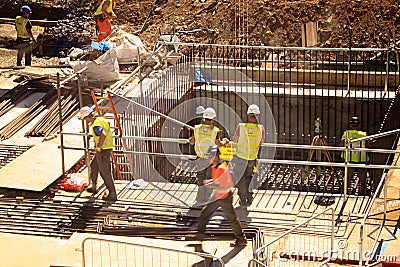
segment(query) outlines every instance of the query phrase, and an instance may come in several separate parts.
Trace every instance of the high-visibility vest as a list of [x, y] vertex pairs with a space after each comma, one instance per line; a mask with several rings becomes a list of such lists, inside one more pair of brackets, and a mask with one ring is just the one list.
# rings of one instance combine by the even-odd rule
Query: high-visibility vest
[[99, 6], [94, 14], [95, 16], [98, 15], [103, 14], [102, 7], [103, 5], [106, 1], [110, 1], [110, 5], [108, 6], [107, 11], [108, 13], [112, 13], [114, 6], [115, 8], [115, 2], [114, 4], [113, 0], [103, 0]]
[[220, 130], [219, 128], [212, 125], [202, 124], [197, 124], [199, 125], [195, 125], [194, 132], [195, 143], [194, 146], [195, 151], [198, 157], [203, 158], [207, 158], [207, 156], [206, 155], [210, 146], [214, 146], [217, 135]]
[[26, 26], [29, 21], [30, 20], [22, 16], [17, 16], [15, 20], [17, 35], [18, 38], [29, 39], [30, 39], [30, 37], [27, 31]]
[[259, 124], [251, 123], [239, 123], [238, 128], [239, 126], [239, 138], [237, 142], [236, 149], [236, 156], [243, 159], [248, 160], [254, 160], [257, 158], [260, 145], [262, 139], [263, 129], [263, 125]]
[[214, 196], [218, 199], [222, 199], [226, 198], [229, 194], [234, 184], [232, 178], [232, 176], [229, 171], [229, 166], [227, 162], [222, 162], [216, 166], [212, 166], [212, 179], [215, 186], [214, 189]]
[[[364, 150], [363, 152], [359, 152], [349, 151], [347, 161], [356, 163], [359, 162], [367, 162], [368, 158], [367, 154]], [[348, 135], [349, 140], [361, 138], [366, 136], [366, 132], [364, 132], [357, 130], [348, 130], [343, 133], [343, 139], [346, 140]], [[353, 148], [365, 148], [365, 140], [356, 142], [350, 144], [352, 149]], [[344, 160], [345, 156], [345, 151], [341, 151], [341, 156]]]
[[103, 144], [101, 148], [104, 150], [111, 149], [113, 149], [113, 144], [112, 131], [111, 131], [109, 123], [105, 118], [101, 117], [96, 117], [96, 118], [92, 125], [92, 135], [96, 145], [98, 144], [100, 136], [96, 136], [95, 132], [94, 131], [94, 127], [99, 126], [103, 128], [106, 133], [106, 137]]

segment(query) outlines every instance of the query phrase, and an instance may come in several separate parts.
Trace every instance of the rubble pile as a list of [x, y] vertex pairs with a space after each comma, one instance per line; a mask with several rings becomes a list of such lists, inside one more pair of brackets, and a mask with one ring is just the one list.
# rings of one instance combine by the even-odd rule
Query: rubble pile
[[[395, 43], [399, 38], [398, 30], [400, 22], [400, 3], [396, 0], [284, 0], [254, 0], [250, 1], [240, 0], [146, 0], [142, 1], [126, 0], [114, 8], [118, 18], [112, 22], [115, 27], [121, 27], [127, 32], [139, 35], [146, 47], [153, 47], [159, 34], [167, 34], [179, 31], [190, 31], [196, 29], [207, 29], [211, 31], [203, 31], [180, 36], [181, 41], [224, 44], [237, 44], [279, 46], [301, 46], [301, 32], [306, 22], [317, 22], [318, 47], [386, 47]], [[0, 4], [0, 17], [15, 18], [21, 5], [26, 4], [31, 5], [33, 12], [31, 18], [36, 19], [61, 20], [55, 28], [47, 28], [43, 37], [42, 45], [48, 45], [45, 52], [63, 53], [71, 47], [81, 47], [89, 44], [95, 37], [93, 14], [101, 0], [2, 0]]]
[[[203, 1], [187, 1], [177, 0], [160, 2], [149, 19], [147, 30], [141, 35], [142, 41], [153, 43], [157, 34], [157, 26], [163, 32], [169, 33], [171, 25], [177, 30], [189, 30], [199, 28], [209, 28], [216, 30], [217, 34], [213, 35], [194, 36], [188, 35], [183, 40], [209, 43], [230, 44], [244, 43], [250, 45], [287, 46], [301, 46], [301, 28], [308, 22], [318, 22], [318, 47], [384, 47], [400, 39], [398, 30], [400, 22], [400, 3], [396, 0], [301, 0], [297, 1], [275, 0], [259, 0], [245, 1], [241, 0]], [[140, 28], [145, 19], [153, 1], [145, 1], [140, 4], [132, 4], [127, 1], [123, 8], [128, 11], [119, 15], [118, 23], [136, 23], [136, 30]]]

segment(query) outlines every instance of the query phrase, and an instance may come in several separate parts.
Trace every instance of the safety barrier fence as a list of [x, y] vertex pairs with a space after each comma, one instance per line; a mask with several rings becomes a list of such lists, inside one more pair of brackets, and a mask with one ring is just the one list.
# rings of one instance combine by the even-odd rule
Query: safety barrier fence
[[253, 257], [248, 264], [249, 267], [284, 266], [304, 266], [306, 261], [307, 266], [321, 266], [326, 264], [330, 261], [332, 257], [334, 237], [334, 212], [333, 208], [328, 208], [318, 213], [272, 240], [268, 242], [256, 250]]
[[175, 267], [198, 266], [211, 266], [211, 264], [218, 264], [218, 266], [225, 266], [225, 265], [222, 259], [211, 254], [163, 247], [152, 245], [136, 244], [138, 243], [110, 240], [99, 238], [87, 238], [82, 241], [82, 266], [86, 267], [121, 266], [150, 267], [160, 267], [171, 266]]

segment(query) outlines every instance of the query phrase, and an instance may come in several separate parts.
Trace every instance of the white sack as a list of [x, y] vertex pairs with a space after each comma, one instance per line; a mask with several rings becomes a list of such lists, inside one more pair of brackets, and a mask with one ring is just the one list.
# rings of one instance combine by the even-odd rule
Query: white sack
[[119, 29], [109, 40], [117, 45], [116, 49], [118, 57], [118, 61], [122, 63], [127, 62], [132, 62], [138, 59], [138, 51], [142, 56], [147, 52], [141, 40], [138, 36], [131, 34], [125, 32]]
[[120, 79], [119, 74], [119, 67], [117, 57], [117, 53], [115, 48], [111, 48], [97, 59], [93, 61], [71, 61], [69, 62], [75, 73], [85, 67], [89, 67], [84, 73], [89, 81], [101, 81], [101, 78], [105, 82], [109, 82], [116, 81]]

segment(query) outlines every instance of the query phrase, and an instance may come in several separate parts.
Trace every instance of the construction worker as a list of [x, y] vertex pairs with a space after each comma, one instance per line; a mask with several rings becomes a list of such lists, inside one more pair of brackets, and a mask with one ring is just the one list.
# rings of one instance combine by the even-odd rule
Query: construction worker
[[111, 20], [117, 17], [113, 11], [113, 8], [114, 10], [116, 4], [123, 2], [123, 0], [102, 0], [101, 4], [99, 6], [94, 14], [96, 22], [96, 30], [99, 34], [97, 40], [97, 42], [101, 42], [103, 40], [112, 33]]
[[232, 161], [234, 168], [234, 174], [236, 178], [239, 198], [239, 202], [241, 206], [247, 206], [251, 205], [253, 198], [252, 191], [251, 193], [249, 187], [253, 177], [253, 173], [256, 165], [256, 160], [258, 156], [261, 144], [264, 142], [265, 136], [265, 131], [264, 126], [258, 123], [258, 119], [260, 114], [260, 110], [258, 106], [253, 104], [248, 107], [247, 113], [248, 123], [241, 123], [237, 126], [233, 140], [234, 144], [236, 144], [236, 152]]
[[220, 129], [214, 125], [216, 114], [215, 110], [212, 108], [206, 108], [203, 113], [203, 123], [197, 124], [194, 128], [194, 132], [193, 136], [189, 138], [189, 144], [194, 145], [194, 149], [197, 156], [196, 164], [197, 178], [197, 182], [198, 188], [195, 205], [204, 205], [209, 199], [211, 195], [212, 191], [204, 186], [203, 182], [206, 178], [206, 173], [211, 171], [209, 162], [206, 155], [209, 147], [213, 145], [221, 146], [220, 137]]
[[107, 120], [103, 117], [95, 116], [94, 111], [89, 107], [81, 107], [80, 114], [80, 119], [85, 120], [88, 125], [91, 125], [93, 140], [94, 138], [96, 154], [91, 163], [90, 168], [91, 168], [90, 177], [93, 186], [88, 188], [87, 191], [91, 193], [97, 193], [97, 182], [98, 174], [99, 172], [104, 181], [105, 185], [109, 192], [108, 196], [103, 199], [110, 201], [114, 201], [117, 200], [117, 196], [115, 187], [111, 171], [111, 155], [113, 148], [113, 141], [112, 132], [109, 124]]
[[[368, 134], [360, 130], [360, 120], [358, 116], [353, 116], [349, 122], [350, 126], [349, 130], [344, 131], [341, 140], [341, 146], [344, 146], [347, 139], [351, 140], [360, 138], [364, 137]], [[350, 183], [355, 173], [358, 173], [360, 180], [361, 193], [365, 194], [368, 190], [366, 187], [367, 173], [367, 169], [363, 168], [348, 168], [348, 173], [347, 178]], [[369, 156], [367, 152], [359, 152], [349, 151], [347, 158], [347, 162], [352, 163], [358, 163], [358, 164], [362, 163], [369, 164]], [[369, 147], [368, 143], [364, 139], [364, 141], [350, 143], [350, 148], [364, 148]], [[341, 157], [344, 161], [346, 155], [345, 151], [341, 151]]]
[[204, 184], [214, 190], [213, 199], [207, 204], [203, 208], [200, 215], [197, 230], [197, 234], [193, 236], [189, 236], [186, 240], [203, 240], [205, 237], [206, 226], [214, 212], [220, 207], [221, 207], [234, 233], [236, 240], [230, 244], [232, 247], [241, 246], [246, 246], [247, 242], [245, 235], [233, 207], [233, 196], [232, 189], [234, 185], [230, 171], [228, 162], [220, 159], [218, 146], [214, 145], [209, 148], [206, 154], [212, 170], [211, 178], [204, 180]]
[[22, 58], [25, 53], [25, 65], [30, 67], [31, 63], [32, 53], [31, 39], [34, 43], [38, 43], [37, 42], [32, 33], [32, 25], [29, 19], [31, 12], [30, 6], [22, 6], [20, 12], [21, 10], [22, 15], [16, 17], [15, 21], [15, 25], [17, 33], [17, 46], [18, 51], [17, 56], [17, 66], [22, 66]]

